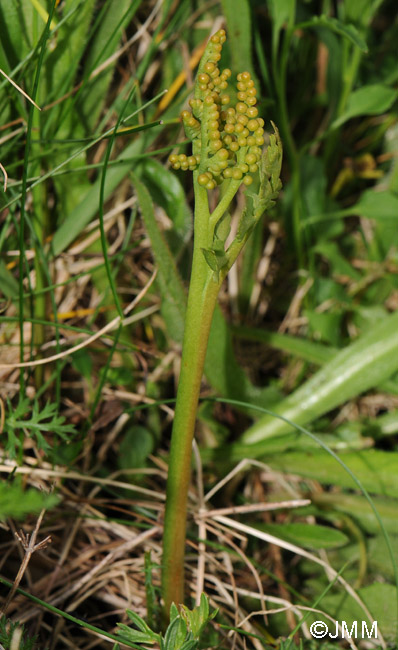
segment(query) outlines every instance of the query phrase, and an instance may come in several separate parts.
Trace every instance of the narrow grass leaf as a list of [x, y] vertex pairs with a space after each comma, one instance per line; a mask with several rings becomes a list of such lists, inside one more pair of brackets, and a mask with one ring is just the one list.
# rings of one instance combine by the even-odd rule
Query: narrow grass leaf
[[[22, 595], [29, 600], [40, 606], [44, 609], [52, 613], [72, 622], [77, 625], [83, 628], [91, 631], [96, 634], [121, 643], [131, 648], [135, 648], [138, 650], [142, 650], [142, 646], [135, 643], [124, 637], [115, 635], [92, 625], [83, 620], [76, 617], [40, 599], [26, 591], [18, 587], [16, 590], [17, 593]], [[13, 583], [0, 576], [0, 582], [9, 588], [13, 588]]]

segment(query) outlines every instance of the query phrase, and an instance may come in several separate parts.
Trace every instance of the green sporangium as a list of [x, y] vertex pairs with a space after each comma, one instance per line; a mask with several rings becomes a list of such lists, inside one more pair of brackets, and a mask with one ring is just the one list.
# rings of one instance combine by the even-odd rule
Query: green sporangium
[[[264, 121], [258, 114], [255, 85], [248, 71], [237, 74], [235, 105], [228, 93], [228, 84], [232, 74], [229, 69], [219, 70], [218, 65], [226, 35], [225, 30], [218, 30], [210, 39], [200, 62], [195, 84], [194, 98], [189, 101], [191, 111], [185, 110], [180, 114], [186, 134], [192, 143], [192, 155], [172, 154], [169, 158], [172, 168], [193, 172], [195, 205], [194, 216], [194, 246], [183, 342], [181, 370], [171, 440], [164, 526], [162, 573], [162, 591], [166, 617], [172, 602], [181, 605], [184, 601], [184, 561], [187, 509], [187, 496], [189, 487], [192, 445], [200, 387], [210, 328], [219, 290], [223, 281], [255, 226], [265, 211], [273, 206], [281, 188], [280, 174], [282, 159], [282, 147], [277, 128], [273, 123], [274, 133], [269, 136], [268, 146], [264, 149]], [[246, 192], [246, 206], [239, 218], [236, 234], [232, 242], [226, 245], [230, 229], [229, 206], [241, 186], [251, 186], [256, 176], [258, 190], [254, 193]], [[211, 212], [209, 206], [209, 195], [218, 188], [218, 203]]]

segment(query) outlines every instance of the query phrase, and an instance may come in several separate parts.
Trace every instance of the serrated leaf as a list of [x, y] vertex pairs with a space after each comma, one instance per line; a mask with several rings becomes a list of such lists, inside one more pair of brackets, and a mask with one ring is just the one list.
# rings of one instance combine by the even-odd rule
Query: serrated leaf
[[34, 401], [32, 406], [29, 398], [21, 400], [14, 408], [8, 401], [8, 410], [4, 426], [4, 429], [8, 435], [8, 449], [11, 456], [15, 456], [16, 448], [21, 444], [16, 432], [21, 431], [28, 432], [29, 435], [37, 440], [39, 447], [47, 453], [51, 451], [51, 447], [42, 434], [42, 432], [51, 432], [67, 442], [77, 433], [75, 427], [71, 424], [65, 423], [65, 417], [57, 414], [58, 406], [55, 404], [47, 403], [44, 407], [40, 407], [37, 401]]
[[[252, 209], [245, 208], [242, 213], [239, 222], [236, 237], [238, 241], [243, 241], [245, 237], [248, 237], [251, 232], [256, 224], [256, 220], [253, 215]], [[248, 195], [251, 197], [253, 195]]]
[[252, 202], [252, 206], [248, 209], [243, 210], [238, 226], [236, 238], [239, 242], [247, 239], [254, 227], [265, 211], [273, 207], [282, 186], [280, 179], [283, 151], [278, 129], [273, 122], [274, 134], [270, 134], [270, 139], [268, 147], [264, 151], [261, 163], [260, 172], [260, 186], [257, 194], [246, 193]]
[[258, 194], [253, 196], [254, 214], [256, 221], [261, 217], [263, 213], [274, 205], [282, 185], [280, 179], [283, 152], [282, 145], [277, 127], [272, 123], [274, 130], [274, 134], [270, 135], [270, 142], [263, 155], [260, 171], [260, 188]]

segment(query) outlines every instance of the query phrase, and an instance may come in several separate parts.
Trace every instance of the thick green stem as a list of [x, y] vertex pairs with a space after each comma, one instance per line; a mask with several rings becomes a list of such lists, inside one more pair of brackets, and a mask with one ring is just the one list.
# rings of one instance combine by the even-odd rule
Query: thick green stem
[[188, 491], [190, 479], [192, 444], [194, 433], [197, 407], [210, 328], [220, 286], [220, 281], [215, 281], [214, 274], [207, 264], [202, 251], [208, 244], [209, 216], [206, 190], [197, 186], [196, 192], [195, 233], [194, 249], [185, 325], [182, 356], [182, 361], [172, 435], [169, 462], [163, 544], [162, 587], [166, 617], [172, 602], [183, 603], [184, 577], [184, 561]]

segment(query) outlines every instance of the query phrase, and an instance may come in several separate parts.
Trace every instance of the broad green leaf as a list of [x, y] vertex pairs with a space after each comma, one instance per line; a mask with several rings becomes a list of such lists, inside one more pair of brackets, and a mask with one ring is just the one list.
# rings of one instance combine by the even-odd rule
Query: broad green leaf
[[[124, 30], [132, 20], [143, 0], [119, 0], [115, 2], [110, 0], [103, 16], [93, 36], [90, 41], [88, 49], [84, 57], [84, 76], [87, 80], [91, 73], [102, 63], [116, 51], [121, 40]], [[108, 88], [113, 76], [115, 64], [108, 67], [102, 73], [89, 81], [78, 100], [79, 112], [86, 124], [91, 125], [95, 124], [106, 100]]]
[[383, 0], [345, 0], [343, 11], [348, 22], [353, 22], [365, 26], [367, 26], [377, 11]]
[[[332, 492], [314, 492], [311, 497], [313, 504], [317, 506], [321, 512], [326, 511], [327, 513], [340, 512], [347, 514], [355, 519], [366, 532], [371, 533], [380, 533], [380, 526], [370, 505], [363, 495], [353, 494], [348, 494], [336, 491]], [[398, 527], [396, 501], [394, 498], [386, 498], [378, 496], [373, 496], [372, 500], [379, 514], [388, 533], [398, 534]]]
[[78, 372], [83, 377], [91, 384], [92, 379], [93, 375], [93, 363], [92, 356], [89, 351], [85, 348], [77, 351], [73, 354], [71, 364]]
[[[398, 497], [398, 461], [395, 453], [372, 449], [367, 450], [341, 453], [340, 457], [366, 489], [373, 494], [377, 494], [386, 497]], [[354, 485], [352, 478], [336, 461], [333, 457], [323, 451], [309, 451], [303, 452], [289, 452], [273, 455], [272, 460], [272, 467], [287, 473], [294, 473], [300, 476], [314, 479], [324, 484], [335, 485], [352, 489]]]
[[[237, 463], [243, 458], [256, 458], [265, 456], [269, 459], [295, 451], [302, 453], [307, 451], [319, 452], [320, 446], [317, 441], [305, 435], [300, 436], [296, 433], [285, 433], [278, 436], [269, 438], [260, 442], [252, 444], [243, 444], [239, 442], [227, 446], [223, 445], [216, 448], [202, 450], [203, 461], [212, 461], [218, 464], [225, 462], [229, 465], [233, 463]], [[333, 452], [344, 452], [367, 449], [369, 445], [369, 438], [364, 437], [361, 432], [343, 425], [332, 433], [316, 433], [317, 438]]]
[[374, 427], [379, 435], [393, 435], [398, 433], [398, 410], [392, 410], [374, 419], [376, 420], [371, 420], [369, 424], [370, 428]]
[[273, 49], [274, 55], [276, 55], [278, 48], [281, 29], [285, 26], [291, 26], [294, 24], [295, 16], [296, 4], [295, 0], [267, 0], [268, 8], [272, 18], [272, 33]]
[[358, 202], [347, 210], [347, 213], [359, 215], [363, 217], [374, 219], [398, 219], [398, 196], [393, 192], [386, 190], [382, 191], [366, 190], [361, 196]]
[[146, 158], [140, 164], [140, 170], [142, 177], [155, 203], [164, 208], [174, 227], [170, 234], [177, 234], [183, 243], [189, 239], [192, 232], [192, 213], [187, 203], [185, 191], [181, 183], [176, 174], [172, 172], [159, 162], [152, 158]]
[[258, 87], [254, 70], [252, 58], [252, 43], [251, 14], [251, 8], [249, 0], [239, 0], [239, 9], [237, 10], [236, 0], [222, 0], [222, 6], [227, 25], [228, 42], [231, 59], [231, 66], [234, 72], [249, 71], [255, 83], [255, 86]]
[[343, 316], [344, 315], [342, 310], [334, 311], [320, 312], [316, 310], [303, 310], [303, 315], [308, 319], [309, 335], [321, 341], [332, 345], [338, 347], [341, 337], [341, 327]]
[[332, 241], [321, 241], [313, 247], [314, 252], [318, 253], [327, 259], [331, 267], [332, 273], [335, 274], [347, 276], [357, 281], [361, 279], [361, 274], [357, 270], [353, 268], [352, 264], [343, 256], [337, 244]]
[[392, 105], [397, 98], [397, 90], [381, 84], [373, 84], [365, 86], [353, 91], [350, 95], [348, 99], [346, 108], [343, 114], [334, 121], [331, 126], [332, 130], [340, 126], [350, 119], [360, 116], [367, 115], [379, 115], [391, 108]]
[[[357, 396], [382, 382], [398, 370], [398, 312], [388, 316], [360, 337], [356, 341], [340, 351], [335, 357], [292, 394], [280, 403], [275, 410], [277, 414], [300, 425], [307, 424], [323, 414]], [[241, 440], [248, 445], [293, 430], [288, 423], [274, 416], [268, 415], [263, 417], [246, 431]]]
[[168, 321], [168, 330], [174, 332], [175, 340], [181, 341], [183, 335], [186, 300], [186, 296], [173, 257], [162, 233], [156, 221], [153, 204], [149, 193], [146, 187], [133, 172], [130, 172], [142, 214], [146, 229], [150, 238], [153, 251], [159, 270], [157, 281], [160, 287], [163, 298], [162, 305], [165, 317]]
[[292, 523], [276, 524], [278, 523], [265, 524], [251, 523], [255, 528], [269, 533], [277, 537], [300, 546], [316, 549], [322, 548], [326, 549], [344, 545], [349, 541], [345, 534], [335, 528], [324, 526], [318, 524]]
[[[76, 239], [98, 211], [99, 197], [100, 177], [87, 192], [82, 201], [67, 216], [55, 233], [52, 242], [52, 252], [55, 257], [62, 252]], [[105, 201], [127, 175], [131, 168], [131, 162], [129, 161], [123, 163], [123, 159], [127, 159], [134, 156], [138, 156], [141, 152], [142, 144], [139, 140], [136, 140], [123, 150], [119, 157], [121, 164], [116, 166], [108, 167], [105, 182], [104, 197]]]
[[368, 49], [367, 44], [355, 26], [351, 24], [345, 24], [336, 18], [324, 15], [319, 16], [313, 16], [308, 22], [298, 24], [297, 27], [298, 28], [325, 27], [338, 34], [346, 38], [359, 48], [362, 52], [367, 53]]
[[124, 469], [141, 468], [146, 466], [149, 455], [153, 452], [155, 442], [154, 437], [148, 429], [139, 424], [129, 426], [123, 434], [119, 449], [118, 458], [118, 464], [120, 468]]

